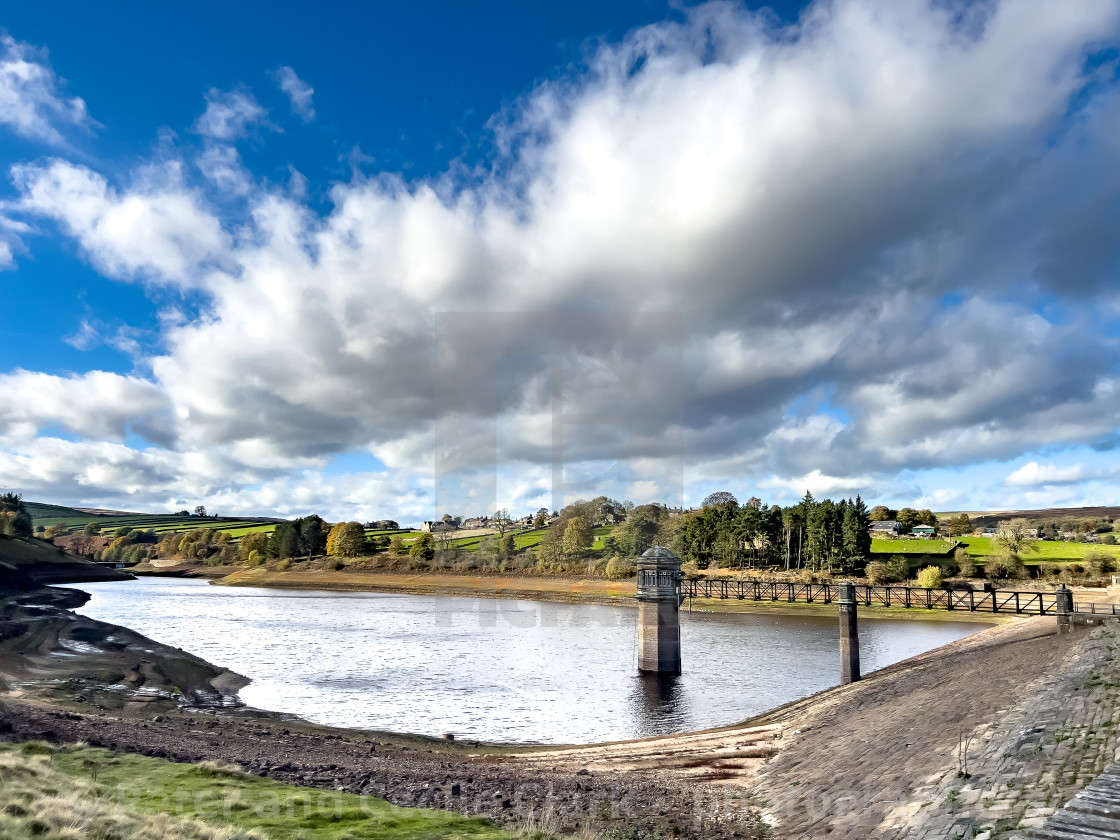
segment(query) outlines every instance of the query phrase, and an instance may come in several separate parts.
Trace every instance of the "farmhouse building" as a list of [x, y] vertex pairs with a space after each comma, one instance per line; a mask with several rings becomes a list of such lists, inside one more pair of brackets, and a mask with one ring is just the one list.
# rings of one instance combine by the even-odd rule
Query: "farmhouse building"
[[901, 534], [904, 529], [900, 522], [890, 520], [885, 521], [874, 521], [870, 523], [869, 529], [873, 536], [877, 535], [881, 536], [890, 535], [896, 536]]

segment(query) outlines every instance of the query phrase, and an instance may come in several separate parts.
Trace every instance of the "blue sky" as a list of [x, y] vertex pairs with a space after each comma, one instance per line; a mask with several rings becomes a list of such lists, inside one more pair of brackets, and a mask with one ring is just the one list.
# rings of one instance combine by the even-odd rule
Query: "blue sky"
[[[27, 4], [5, 10], [0, 81], [0, 258], [6, 317], [0, 323], [0, 484], [46, 501], [159, 511], [202, 503], [224, 512], [418, 520], [443, 512], [482, 513], [500, 504], [521, 511], [592, 493], [693, 504], [712, 488], [788, 503], [805, 491], [948, 509], [1120, 503], [1115, 445], [1120, 386], [1116, 368], [1118, 240], [1116, 1], [1095, 0], [1067, 10], [1028, 2], [882, 5], [856, 0], [762, 8], [731, 3], [635, 3], [320, 5], [314, 11], [257, 4], [66, 9]], [[555, 432], [557, 359], [567, 367], [562, 410], [600, 418], [566, 426], [561, 457]], [[665, 340], [650, 343], [643, 316], [670, 315]], [[575, 487], [552, 486], [556, 456], [569, 474], [595, 478]]]

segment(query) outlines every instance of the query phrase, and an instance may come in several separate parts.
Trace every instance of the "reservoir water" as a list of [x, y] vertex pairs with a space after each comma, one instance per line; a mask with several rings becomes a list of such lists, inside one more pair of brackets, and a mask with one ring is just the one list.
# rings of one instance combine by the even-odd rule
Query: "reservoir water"
[[[838, 622], [836, 616], [682, 613], [683, 675], [673, 678], [642, 677], [636, 670], [636, 609], [624, 607], [432, 596], [218, 587], [196, 580], [159, 578], [115, 583], [82, 583], [74, 586], [93, 595], [80, 612], [96, 619], [126, 626], [152, 638], [189, 651], [254, 680], [240, 695], [250, 706], [293, 714], [323, 724], [513, 742], [586, 743], [701, 729], [740, 721], [767, 709], [839, 683]], [[860, 617], [860, 643], [864, 674], [983, 629], [985, 624], [945, 621], [878, 620]]]

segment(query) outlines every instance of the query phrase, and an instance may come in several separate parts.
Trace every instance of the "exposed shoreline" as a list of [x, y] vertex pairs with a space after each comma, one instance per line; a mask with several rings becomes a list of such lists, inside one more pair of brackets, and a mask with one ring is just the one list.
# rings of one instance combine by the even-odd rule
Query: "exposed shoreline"
[[[372, 592], [457, 597], [513, 599], [635, 607], [636, 584], [634, 580], [609, 580], [598, 578], [523, 577], [512, 576], [382, 572], [308, 571], [277, 572], [261, 568], [213, 576], [213, 585], [350, 592]], [[686, 601], [683, 611], [780, 615], [836, 615], [835, 604], [791, 604], [780, 602], [695, 598]], [[860, 606], [860, 614], [877, 619], [972, 622], [993, 625], [1015, 622], [1023, 616], [976, 612], [876, 607]]]

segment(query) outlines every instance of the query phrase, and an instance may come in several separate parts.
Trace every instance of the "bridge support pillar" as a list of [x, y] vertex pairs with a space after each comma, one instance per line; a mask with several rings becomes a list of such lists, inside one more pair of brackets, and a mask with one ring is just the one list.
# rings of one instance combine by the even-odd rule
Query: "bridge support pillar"
[[841, 684], [846, 685], [861, 679], [860, 668], [857, 609], [854, 582], [845, 582], [840, 585], [839, 614], [841, 672]]
[[680, 559], [669, 550], [655, 545], [637, 559], [638, 576], [637, 599], [639, 603], [638, 620], [638, 670], [645, 672], [681, 674], [681, 655], [679, 610], [682, 599], [681, 586]]
[[1072, 633], [1074, 629], [1073, 612], [1073, 593], [1068, 587], [1063, 586], [1056, 591], [1057, 634]]

